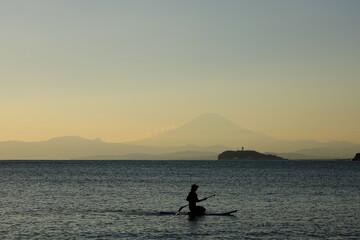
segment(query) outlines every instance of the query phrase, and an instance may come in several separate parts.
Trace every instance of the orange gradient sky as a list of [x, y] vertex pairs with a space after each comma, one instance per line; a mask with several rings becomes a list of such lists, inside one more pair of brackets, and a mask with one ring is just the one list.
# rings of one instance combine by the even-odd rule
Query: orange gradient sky
[[1, 39], [0, 72], [0, 141], [15, 140], [38, 141], [60, 136], [80, 136], [88, 138], [99, 137], [105, 141], [118, 142], [140, 139], [181, 125], [206, 112], [217, 113], [245, 128], [266, 134], [275, 138], [288, 140], [309, 139], [324, 141], [349, 141], [360, 143], [360, 99], [359, 95], [360, 83], [360, 1], [311, 0], [297, 1], [272, 0], [218, 1], [209, 0], [189, 1], [144, 1], [84, 1], [30, 1], [1, 1], [0, 16]]

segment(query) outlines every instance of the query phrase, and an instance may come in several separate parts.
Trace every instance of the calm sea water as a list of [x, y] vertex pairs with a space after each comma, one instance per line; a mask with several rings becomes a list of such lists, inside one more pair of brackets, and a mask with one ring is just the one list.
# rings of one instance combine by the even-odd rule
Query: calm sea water
[[[0, 239], [7, 239], [360, 239], [360, 163], [347, 161], [159, 161], [0, 161]], [[199, 204], [214, 213], [238, 209], [235, 217], [207, 216], [192, 218], [185, 216], [162, 216], [157, 213], [161, 211], [176, 211], [188, 202], [184, 201], [193, 182], [199, 185], [198, 194], [200, 198], [214, 194], [217, 196]]]

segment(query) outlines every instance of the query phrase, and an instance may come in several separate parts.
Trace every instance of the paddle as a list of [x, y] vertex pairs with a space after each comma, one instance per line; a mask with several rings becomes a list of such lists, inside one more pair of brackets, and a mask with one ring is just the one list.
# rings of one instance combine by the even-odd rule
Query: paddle
[[[179, 209], [175, 215], [178, 215], [181, 210], [189, 205], [188, 203], [187, 205], [185, 205], [179, 208]], [[207, 199], [216, 196], [214, 195], [216, 194], [212, 195], [201, 200], [199, 201], [203, 201]]]

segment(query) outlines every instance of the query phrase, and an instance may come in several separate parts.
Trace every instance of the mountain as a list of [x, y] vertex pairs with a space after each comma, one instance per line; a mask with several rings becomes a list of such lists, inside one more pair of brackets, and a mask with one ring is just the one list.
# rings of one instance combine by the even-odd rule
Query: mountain
[[276, 140], [263, 134], [258, 133], [242, 128], [234, 123], [216, 114], [208, 113], [201, 116], [189, 122], [178, 128], [162, 134], [146, 139], [131, 143], [141, 145], [164, 146], [179, 146], [189, 144], [193, 144], [199, 146], [207, 146], [220, 145], [235, 148], [240, 148], [244, 146], [247, 148], [254, 149], [260, 145], [265, 146], [270, 145]]
[[30, 142], [10, 141], [0, 142], [0, 160], [27, 159], [34, 159], [38, 160], [49, 159], [140, 159], [166, 159], [170, 160], [205, 159], [215, 159], [218, 154], [227, 150], [239, 150], [243, 147], [247, 150], [253, 150], [270, 153], [290, 159], [317, 159], [352, 158], [354, 154], [360, 151], [360, 145], [347, 142], [331, 142], [323, 143], [309, 140], [301, 141], [279, 141], [263, 134], [245, 129], [230, 121], [216, 114], [204, 114], [174, 130], [146, 139], [137, 142], [119, 143], [108, 143], [98, 139], [90, 140], [75, 136], [61, 137], [54, 138], [46, 141], [36, 142]]
[[98, 140], [90, 140], [79, 137], [67, 136], [69, 137], [60, 137], [51, 139], [46, 141], [34, 142], [26, 142], [14, 141], [0, 142], [0, 159], [35, 159], [39, 160], [46, 159], [66, 159], [83, 156], [83, 154], [97, 154], [100, 152], [104, 153], [118, 151], [119, 148], [125, 148], [128, 146], [114, 146]]
[[348, 142], [326, 142], [324, 143], [311, 140], [291, 141], [278, 140], [263, 134], [245, 129], [230, 121], [216, 114], [208, 113], [201, 116], [175, 129], [144, 140], [133, 142], [131, 143], [147, 146], [179, 146], [187, 144], [193, 144], [199, 146], [228, 146], [223, 150], [234, 149], [240, 149], [243, 147], [248, 150], [255, 150], [263, 152], [280, 153], [279, 156], [294, 159], [308, 159], [351, 158], [354, 154], [360, 150], [360, 144], [356, 144]]

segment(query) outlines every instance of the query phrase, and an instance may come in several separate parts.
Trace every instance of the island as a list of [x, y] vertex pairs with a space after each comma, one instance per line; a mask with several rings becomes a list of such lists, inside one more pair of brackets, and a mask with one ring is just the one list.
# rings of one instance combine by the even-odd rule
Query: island
[[283, 158], [275, 155], [267, 154], [260, 153], [255, 151], [247, 150], [246, 151], [242, 150], [243, 151], [225, 151], [218, 155], [218, 160], [287, 160]]
[[356, 153], [355, 158], [354, 156], [353, 161], [360, 161], [360, 153]]

